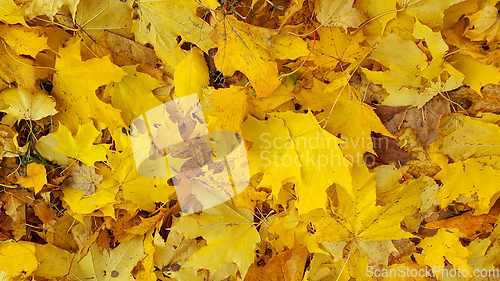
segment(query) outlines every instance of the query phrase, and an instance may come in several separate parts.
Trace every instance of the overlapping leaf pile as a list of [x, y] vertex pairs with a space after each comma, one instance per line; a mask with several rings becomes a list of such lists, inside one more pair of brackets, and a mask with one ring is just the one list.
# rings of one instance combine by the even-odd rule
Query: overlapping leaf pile
[[[495, 0], [284, 0], [223, 1], [207, 0], [63, 0], [3, 1], [0, 5], [0, 120], [1, 199], [0, 220], [0, 280], [171, 280], [270, 280], [365, 280], [373, 270], [446, 268], [450, 269], [499, 269], [500, 231], [498, 225], [500, 186], [500, 72], [499, 3]], [[129, 129], [134, 119], [157, 105], [197, 93], [209, 130], [239, 132], [245, 141], [251, 179], [248, 188], [226, 203], [183, 217], [172, 180], [141, 177], [134, 162]], [[196, 117], [185, 114], [183, 126]], [[182, 156], [188, 166], [191, 156]]]

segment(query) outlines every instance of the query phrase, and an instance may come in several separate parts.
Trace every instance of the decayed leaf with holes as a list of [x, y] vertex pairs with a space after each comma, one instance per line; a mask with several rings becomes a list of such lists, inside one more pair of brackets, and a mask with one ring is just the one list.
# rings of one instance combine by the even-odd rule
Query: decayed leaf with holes
[[13, 48], [18, 55], [28, 55], [35, 58], [37, 54], [41, 51], [50, 48], [47, 44], [47, 37], [41, 35], [41, 29], [32, 28], [28, 28], [21, 26], [12, 26], [2, 25], [0, 28], [0, 36], [7, 44]]
[[17, 182], [19, 184], [27, 188], [33, 187], [35, 191], [35, 194], [39, 192], [47, 182], [47, 178], [45, 166], [41, 164], [35, 163], [30, 163], [27, 167], [27, 177], [20, 177]]
[[153, 90], [163, 85], [157, 80], [146, 74], [137, 71], [137, 66], [125, 66], [121, 68], [128, 74], [121, 81], [107, 85], [103, 95], [110, 96], [112, 105], [121, 111], [125, 124], [129, 126], [135, 118], [145, 113], [145, 112], [162, 104], [152, 93]]
[[92, 119], [97, 119], [107, 125], [110, 131], [125, 126], [120, 114], [120, 111], [105, 103], [96, 96], [95, 91], [99, 86], [119, 81], [128, 74], [117, 66], [110, 62], [109, 56], [82, 61], [80, 53], [80, 40], [72, 43], [67, 47], [59, 50], [60, 57], [57, 57], [55, 67], [57, 71], [54, 75], [54, 88], [52, 93], [60, 107], [60, 113], [56, 115], [56, 119], [62, 122], [73, 134], [77, 132], [79, 124], [86, 124]]
[[199, 98], [203, 92], [203, 88], [207, 87], [209, 83], [209, 74], [207, 65], [202, 51], [198, 47], [193, 47], [190, 54], [180, 62], [174, 74], [174, 80], [177, 99], [179, 98], [193, 94], [198, 94]]
[[19, 241], [20, 242], [8, 241], [3, 241], [0, 245], [0, 269], [6, 273], [6, 277], [12, 277], [17, 275], [24, 271], [28, 276], [38, 267], [38, 262], [35, 256], [35, 244], [31, 242]]
[[316, 229], [316, 233], [314, 235], [318, 242], [333, 242], [350, 241], [354, 239], [365, 242], [376, 241], [381, 241], [414, 237], [411, 233], [402, 230], [400, 224], [406, 216], [416, 213], [420, 204], [420, 184], [419, 180], [414, 180], [409, 183], [404, 185], [394, 196], [392, 202], [384, 206], [377, 206], [376, 201], [375, 174], [370, 174], [366, 167], [355, 165], [352, 172], [353, 176], [352, 191], [355, 197], [351, 197], [344, 189], [337, 189], [338, 203], [337, 207], [332, 208], [332, 216], [328, 215], [322, 210], [317, 210], [300, 217], [303, 222], [312, 222]]
[[168, 73], [172, 75], [177, 66], [185, 56], [177, 41], [177, 37], [181, 36], [183, 41], [194, 43], [201, 49], [206, 52], [211, 48], [215, 46], [208, 37], [213, 28], [196, 15], [196, 10], [199, 5], [194, 1], [186, 1], [164, 0], [158, 1], [144, 0], [134, 2], [137, 4], [136, 12], [139, 18], [133, 22], [133, 31], [137, 42], [144, 44], [149, 43], [154, 46], [157, 55], [166, 65], [164, 70]]
[[[463, 246], [459, 239], [461, 236], [457, 228], [453, 229], [439, 229], [436, 235], [432, 237], [426, 237], [419, 243], [419, 247], [423, 248], [425, 254], [414, 254], [418, 263], [422, 265], [427, 265], [432, 268], [436, 267], [441, 268], [445, 262], [445, 260], [452, 264], [454, 269], [467, 270], [467, 272], [471, 273], [472, 269], [467, 262], [467, 260], [471, 254], [469, 250]], [[443, 273], [436, 272], [437, 276]]]
[[21, 119], [32, 120], [39, 120], [45, 117], [53, 115], [59, 111], [55, 110], [56, 103], [53, 98], [44, 92], [38, 91], [32, 95], [27, 89], [20, 87], [16, 88], [11, 88], [4, 90], [0, 93], [0, 97], [9, 107], [0, 111], [5, 112], [14, 116], [19, 122]]
[[467, 203], [475, 209], [474, 215], [478, 215], [488, 213], [492, 205], [491, 198], [500, 191], [498, 183], [500, 180], [500, 171], [494, 168], [500, 159], [497, 155], [492, 157], [472, 158], [462, 161], [457, 161], [446, 166], [434, 177], [442, 182], [443, 184], [436, 196], [442, 198], [441, 203], [442, 208], [446, 207], [454, 200], [462, 196], [473, 199], [475, 201]]
[[344, 28], [353, 27], [357, 27], [367, 19], [362, 12], [357, 9], [353, 7], [354, 0], [316, 0], [315, 3], [316, 6], [315, 11], [317, 15], [317, 20], [321, 23], [327, 26], [340, 26]]
[[[101, 30], [109, 30], [116, 34], [129, 38], [134, 37], [131, 31], [132, 25], [132, 18], [130, 17], [132, 10], [133, 0], [106, 0], [102, 1], [80, 0], [78, 4], [75, 16], [75, 20], [79, 27], [85, 31], [84, 35], [88, 35], [92, 38], [95, 39]], [[89, 46], [92, 40], [88, 40]]]
[[275, 32], [274, 30], [253, 26], [237, 20], [233, 15], [218, 18], [217, 26], [212, 34], [212, 39], [215, 43], [219, 44], [219, 48], [215, 57], [215, 64], [224, 74], [229, 76], [233, 75], [236, 70], [240, 71], [248, 77], [258, 97], [270, 95], [280, 84], [278, 73], [277, 64], [267, 50], [268, 44]]
[[54, 147], [54, 149], [69, 157], [77, 159], [89, 166], [95, 167], [94, 163], [98, 161], [106, 161], [106, 145], [101, 144], [95, 145], [93, 143], [96, 139], [99, 133], [95, 128], [92, 122], [78, 126], [77, 134], [73, 137], [69, 129], [60, 123], [59, 128], [57, 132], [52, 134], [57, 140], [60, 146]]
[[229, 201], [214, 207], [203, 211], [198, 215], [195, 214], [181, 217], [180, 221], [173, 226], [172, 229], [181, 233], [187, 238], [195, 238], [202, 235], [207, 242], [207, 246], [202, 248], [191, 256], [186, 266], [198, 268], [206, 268], [213, 272], [226, 263], [236, 263], [243, 277], [254, 259], [255, 244], [260, 241], [260, 237], [254, 225], [253, 214], [248, 210], [244, 208], [237, 208]]

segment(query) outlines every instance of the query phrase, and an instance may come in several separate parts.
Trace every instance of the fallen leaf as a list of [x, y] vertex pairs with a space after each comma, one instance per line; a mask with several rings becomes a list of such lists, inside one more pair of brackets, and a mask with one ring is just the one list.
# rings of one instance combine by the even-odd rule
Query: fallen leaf
[[260, 241], [260, 237], [254, 225], [252, 215], [246, 208], [237, 208], [230, 203], [224, 203], [212, 208], [205, 210], [198, 215], [183, 216], [178, 223], [173, 226], [172, 229], [181, 233], [188, 238], [196, 238], [202, 234], [207, 241], [207, 245], [192, 255], [186, 265], [191, 267], [206, 268], [214, 272], [221, 266], [228, 262], [237, 264], [242, 275], [245, 275], [251, 263], [253, 264], [255, 244]]
[[178, 65], [174, 75], [174, 79], [176, 94], [178, 98], [196, 93], [200, 97], [203, 92], [203, 88], [207, 87], [209, 83], [209, 74], [207, 65], [202, 51], [196, 47], [191, 49], [191, 54], [185, 57]]
[[76, 165], [72, 165], [66, 172], [68, 176], [66, 180], [68, 181], [67, 183], [73, 188], [79, 190], [83, 190], [84, 192], [83, 196], [87, 196], [92, 195], [95, 191], [96, 187], [104, 177], [95, 173], [95, 167], [88, 166], [84, 164], [83, 166]]
[[232, 76], [237, 69], [248, 77], [258, 97], [267, 96], [273, 92], [280, 84], [278, 77], [278, 71], [276, 62], [272, 61], [272, 58], [267, 49], [267, 44], [276, 33], [272, 30], [246, 24], [237, 20], [232, 16], [227, 16], [218, 20], [217, 25], [211, 36], [212, 40], [216, 43], [222, 43], [219, 48], [215, 57], [215, 65], [226, 75]]
[[0, 269], [6, 273], [6, 277], [13, 277], [20, 274], [24, 271], [28, 275], [30, 274], [37, 268], [38, 264], [37, 258], [35, 256], [35, 244], [31, 242], [21, 241], [17, 242], [11, 241], [3, 241], [0, 246]]
[[[472, 272], [471, 267], [467, 264], [467, 260], [471, 253], [459, 242], [460, 235], [457, 229], [439, 229], [437, 234], [432, 237], [426, 237], [417, 245], [425, 250], [425, 255], [419, 254], [415, 254], [418, 263], [427, 265], [433, 268], [441, 268], [446, 260], [456, 269], [460, 268]], [[442, 274], [442, 272], [435, 272], [438, 276]]]
[[47, 182], [47, 176], [45, 166], [41, 164], [35, 163], [30, 163], [27, 167], [27, 177], [20, 177], [17, 182], [19, 184], [25, 187], [26, 188], [30, 188], [30, 187], [34, 188], [35, 194], [42, 190], [43, 186], [48, 183]]
[[106, 161], [106, 145], [101, 144], [95, 145], [93, 143], [96, 139], [99, 133], [91, 122], [84, 125], [80, 125], [75, 137], [73, 137], [69, 129], [59, 123], [59, 128], [57, 132], [53, 134], [59, 144], [59, 146], [53, 148], [69, 157], [77, 159], [88, 166], [95, 167], [95, 162], [100, 161]]
[[20, 87], [16, 88], [12, 88], [4, 90], [0, 93], [0, 98], [10, 107], [0, 110], [14, 116], [19, 122], [21, 119], [32, 120], [38, 120], [48, 116], [55, 115], [58, 111], [55, 109], [56, 103], [53, 98], [44, 92], [38, 91], [32, 95], [27, 89]]
[[[86, 61], [81, 61], [80, 48], [80, 42], [77, 41], [64, 48], [59, 51], [60, 58], [56, 59], [55, 67], [57, 71], [54, 77], [54, 84], [53, 95], [60, 108], [60, 112], [57, 116], [68, 129], [75, 134], [78, 130], [78, 125], [88, 123], [92, 118], [97, 118], [112, 130], [125, 125], [120, 115], [120, 111], [105, 103], [96, 96], [95, 91], [99, 86], [105, 85], [114, 82], [119, 82], [127, 73], [115, 65], [111, 63], [109, 57], [91, 59]], [[77, 114], [75, 119], [72, 114]]]
[[273, 257], [269, 262], [262, 267], [259, 267], [256, 263], [252, 264], [247, 273], [244, 280], [248, 281], [269, 280], [269, 276], [273, 276], [273, 280], [292, 280], [297, 281], [302, 279], [308, 254], [307, 247], [298, 245], [295, 245], [294, 247]]

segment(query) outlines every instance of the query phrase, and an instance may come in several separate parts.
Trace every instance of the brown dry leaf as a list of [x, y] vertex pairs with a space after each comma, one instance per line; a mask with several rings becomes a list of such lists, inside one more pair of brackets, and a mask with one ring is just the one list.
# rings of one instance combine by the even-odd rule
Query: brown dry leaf
[[160, 64], [160, 62], [157, 57], [154, 50], [136, 42], [126, 37], [118, 35], [107, 30], [103, 30], [96, 36], [95, 41], [91, 48], [99, 56], [111, 55], [111, 61], [119, 66], [139, 64], [145, 64], [151, 67], [155, 67]]
[[67, 171], [68, 176], [66, 180], [67, 184], [73, 188], [79, 190], [84, 190], [84, 196], [88, 196], [93, 194], [96, 188], [96, 186], [100, 183], [103, 178], [103, 176], [95, 173], [95, 168], [82, 163], [81, 167], [77, 164], [71, 166]]
[[266, 264], [262, 267], [255, 263], [251, 265], [244, 280], [247, 281], [260, 281], [269, 280], [270, 276], [273, 276], [273, 280], [280, 281], [301, 281], [302, 279], [307, 257], [309, 253], [306, 246], [296, 244], [293, 248], [286, 251], [275, 256]]
[[491, 232], [493, 229], [493, 224], [496, 223], [500, 214], [500, 201], [497, 201], [488, 214], [483, 214], [478, 216], [474, 216], [471, 212], [467, 212], [457, 216], [442, 220], [432, 222], [425, 225], [425, 228], [429, 229], [446, 228], [448, 229], [457, 228], [459, 229], [461, 233], [468, 237], [478, 234], [482, 232]]
[[373, 149], [377, 155], [374, 155], [370, 152], [365, 153], [365, 161], [370, 169], [376, 167], [374, 166], [392, 164], [394, 163], [400, 165], [405, 163], [410, 160], [414, 160], [418, 159], [410, 155], [401, 149], [398, 145], [396, 140], [392, 138], [385, 136], [381, 134], [372, 132], [371, 136], [373, 143]]
[[450, 97], [454, 100], [456, 100], [459, 105], [458, 110], [465, 109], [469, 114], [474, 115], [481, 113], [489, 112], [496, 113], [500, 112], [500, 85], [489, 84], [482, 87], [481, 91], [482, 97], [476, 93], [473, 89], [466, 87], [462, 87], [449, 93]]
[[0, 125], [0, 161], [1, 161], [3, 157], [14, 157], [17, 155], [11, 152], [17, 152], [17, 149], [13, 139], [15, 134], [15, 132], [9, 127], [4, 125]]
[[443, 98], [440, 97], [434, 98], [427, 102], [422, 109], [410, 108], [405, 111], [402, 111], [396, 114], [386, 125], [387, 129], [393, 134], [401, 128], [413, 128], [416, 130], [418, 138], [422, 144], [427, 149], [432, 142], [438, 138], [438, 131], [441, 119], [443, 116], [451, 114], [450, 109], [450, 103]]

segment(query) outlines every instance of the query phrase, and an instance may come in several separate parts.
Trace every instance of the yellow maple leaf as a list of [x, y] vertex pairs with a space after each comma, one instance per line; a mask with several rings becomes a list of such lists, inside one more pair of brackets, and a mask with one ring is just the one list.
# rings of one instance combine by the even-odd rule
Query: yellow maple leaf
[[126, 242], [122, 243], [117, 247], [113, 249], [106, 249], [100, 246], [96, 243], [92, 245], [87, 255], [77, 262], [74, 258], [74, 254], [60, 249], [49, 244], [45, 245], [36, 244], [36, 255], [40, 263], [37, 273], [46, 278], [62, 278], [66, 276], [72, 279], [79, 280], [93, 279], [94, 280], [111, 280], [114, 278], [126, 281], [134, 281], [135, 279], [132, 275], [132, 270], [139, 260], [145, 257], [143, 242], [144, 237], [139, 235]]
[[82, 61], [80, 53], [80, 41], [76, 41], [65, 48], [59, 50], [60, 57], [56, 59], [55, 67], [57, 71], [54, 75], [54, 88], [52, 93], [60, 107], [61, 113], [55, 116], [71, 131], [76, 133], [79, 124], [86, 124], [92, 119], [96, 119], [106, 124], [111, 131], [125, 125], [120, 115], [120, 111], [105, 103], [96, 96], [95, 91], [99, 86], [120, 81], [127, 73], [117, 66], [110, 62], [109, 56]]
[[459, 123], [459, 127], [443, 139], [443, 145], [440, 149], [439, 152], [446, 154], [455, 161], [463, 160], [472, 157], [480, 157], [500, 154], [500, 146], [499, 142], [500, 136], [500, 128], [498, 125], [485, 122], [480, 120], [465, 116], [460, 117], [463, 121]]
[[250, 173], [252, 175], [262, 172], [264, 176], [259, 186], [271, 186], [273, 196], [277, 196], [283, 182], [292, 182], [296, 184], [295, 190], [299, 200], [297, 207], [300, 214], [306, 213], [316, 208], [326, 208], [326, 190], [331, 184], [336, 183], [350, 191], [351, 187], [351, 180], [348, 167], [349, 162], [345, 160], [339, 147], [340, 140], [320, 127], [312, 113], [304, 114], [289, 112], [271, 114], [267, 120], [259, 121], [251, 117], [242, 124], [243, 137], [254, 143], [249, 152]]
[[486, 85], [492, 83], [500, 83], [500, 72], [498, 68], [493, 65], [484, 64], [477, 60], [467, 55], [459, 54], [454, 54], [449, 59], [452, 63], [453, 67], [465, 75], [463, 83], [469, 86], [474, 90], [481, 96], [481, 88]]
[[426, 44], [429, 50], [432, 55], [432, 60], [425, 70], [422, 71], [422, 76], [430, 80], [434, 78], [442, 72], [442, 65], [444, 61], [444, 55], [448, 50], [448, 46], [445, 41], [444, 41], [440, 32], [434, 32], [428, 27], [422, 24], [416, 19], [415, 24], [413, 31], [413, 36], [418, 39], [425, 39]]
[[272, 93], [280, 84], [278, 77], [277, 63], [275, 62], [267, 49], [268, 42], [275, 33], [275, 31], [269, 29], [253, 26], [237, 20], [231, 15], [219, 18], [217, 26], [211, 36], [213, 41], [219, 44], [219, 48], [215, 57], [215, 65], [226, 75], [232, 76], [234, 72], [238, 70], [247, 76], [256, 92], [257, 97], [266, 96]]
[[5, 42], [15, 50], [18, 55], [28, 55], [35, 58], [37, 54], [41, 51], [45, 49], [49, 49], [47, 42], [48, 38], [42, 35], [41, 29], [33, 28], [28, 28], [21, 26], [12, 26], [2, 25], [0, 28], [0, 35]]
[[321, 23], [327, 26], [340, 26], [344, 28], [353, 27], [357, 27], [367, 19], [362, 12], [355, 8], [353, 8], [354, 0], [316, 0], [314, 4], [318, 7], [315, 10], [317, 16], [317, 20]]
[[442, 27], [443, 24], [444, 12], [446, 10], [451, 6], [458, 3], [465, 1], [466, 0], [443, 0], [439, 1], [427, 0], [423, 0], [421, 1], [413, 1], [407, 4], [406, 12], [411, 15], [419, 19], [423, 23], [427, 25], [432, 28], [438, 27]]
[[121, 68], [128, 74], [121, 81], [107, 85], [103, 96], [111, 96], [111, 102], [114, 108], [121, 110], [122, 117], [126, 125], [130, 125], [134, 119], [149, 110], [162, 104], [152, 93], [153, 90], [163, 85], [157, 80], [146, 74], [136, 71], [137, 66], [125, 66]]
[[166, 202], [171, 194], [174, 192], [174, 187], [168, 185], [166, 180], [161, 178], [146, 178], [140, 175], [137, 171], [131, 149], [130, 148], [121, 153], [109, 151], [108, 155], [110, 168], [113, 170], [113, 177], [118, 183], [118, 185], [123, 192], [123, 198], [136, 204], [138, 208], [152, 212], [155, 211], [156, 207], [155, 202]]
[[89, 166], [95, 167], [94, 163], [98, 161], [106, 161], [106, 145], [101, 144], [95, 145], [93, 143], [100, 133], [91, 122], [79, 126], [75, 137], [73, 137], [69, 129], [60, 123], [58, 131], [52, 134], [57, 139], [59, 146], [53, 148], [69, 157], [77, 159]]
[[427, 265], [433, 268], [433, 272], [438, 276], [442, 274], [441, 270], [444, 266], [445, 260], [452, 264], [454, 269], [466, 270], [470, 273], [472, 272], [472, 268], [468, 265], [467, 260], [471, 254], [469, 250], [463, 246], [459, 240], [460, 236], [458, 229], [439, 229], [436, 235], [424, 238], [418, 245], [419, 247], [423, 248], [425, 254], [414, 254], [418, 263], [422, 265]]
[[27, 177], [20, 177], [17, 182], [18, 184], [22, 185], [26, 188], [33, 187], [35, 191], [35, 194], [39, 192], [47, 182], [47, 177], [45, 167], [44, 165], [36, 163], [30, 163], [27, 167]]
[[101, 209], [105, 215], [114, 216], [114, 210], [112, 207], [110, 212], [106, 212], [106, 207], [122, 202], [117, 194], [119, 191], [119, 185], [115, 179], [111, 175], [111, 171], [101, 163], [98, 167], [98, 174], [95, 173], [95, 169], [89, 166], [77, 167], [72, 166], [68, 171], [69, 179], [63, 182], [61, 189], [64, 195], [64, 202], [68, 205], [71, 216], [78, 220], [82, 221], [85, 216], [97, 210]]
[[392, 202], [384, 206], [377, 206], [376, 201], [375, 174], [370, 174], [367, 167], [355, 165], [352, 172], [353, 176], [352, 189], [353, 197], [349, 196], [345, 190], [337, 188], [338, 206], [332, 208], [332, 216], [327, 215], [323, 210], [317, 210], [301, 217], [301, 221], [310, 222], [314, 224], [316, 231], [314, 235], [318, 242], [333, 242], [350, 241], [354, 239], [365, 242], [376, 241], [380, 241], [414, 237], [411, 233], [403, 231], [400, 226], [401, 221], [407, 216], [415, 213], [420, 205], [420, 182], [415, 180], [401, 188], [394, 196]]
[[0, 93], [0, 97], [9, 107], [6, 109], [0, 109], [2, 111], [12, 115], [19, 121], [22, 119], [33, 120], [39, 120], [45, 117], [56, 114], [59, 111], [55, 110], [56, 103], [53, 98], [44, 92], [38, 91], [32, 95], [27, 89], [20, 87], [16, 88], [10, 88], [5, 90]]
[[164, 71], [172, 75], [178, 64], [183, 60], [185, 56], [177, 41], [177, 37], [181, 36], [183, 41], [194, 43], [202, 50], [206, 52], [211, 48], [215, 46], [209, 38], [209, 34], [213, 28], [196, 15], [196, 10], [199, 6], [196, 1], [156, 0], [141, 0], [135, 2], [137, 5], [137, 14], [139, 19], [134, 21], [133, 30], [137, 42], [144, 44], [149, 43], [153, 45], [158, 56], [166, 65]]
[[0, 76], [5, 83], [11, 83], [16, 82], [18, 86], [25, 88], [32, 92], [36, 92], [40, 91], [37, 80], [46, 78], [52, 71], [51, 69], [38, 67], [36, 62], [30, 59], [14, 55], [16, 54], [15, 50], [3, 41], [0, 41], [0, 64], [5, 67], [0, 68]]
[[189, 215], [181, 217], [179, 222], [173, 225], [171, 229], [179, 232], [188, 238], [195, 238], [202, 235], [207, 241], [207, 245], [192, 255], [186, 265], [191, 267], [202, 268], [206, 268], [213, 272], [226, 263], [236, 263], [243, 277], [249, 266], [254, 260], [255, 245], [260, 241], [260, 237], [254, 225], [253, 214], [248, 210], [244, 208], [237, 208], [229, 201], [227, 202], [205, 210], [198, 215]]
[[23, 26], [27, 26], [23, 16], [19, 14], [21, 9], [20, 9], [13, 0], [2, 0], [0, 3], [1, 8], [2, 6], [2, 11], [0, 14], [0, 20], [5, 22], [5, 23], [14, 25], [15, 24], [19, 23], [23, 25]]
[[268, 96], [259, 98], [252, 99], [248, 101], [250, 105], [251, 103], [256, 108], [256, 112], [251, 113], [260, 119], [264, 118], [266, 113], [287, 102], [293, 99], [297, 95], [292, 92], [295, 88], [295, 83], [296, 77], [292, 76], [288, 76], [283, 79], [281, 84]]
[[202, 51], [196, 47], [191, 48], [191, 54], [184, 58], [179, 64], [174, 74], [175, 89], [177, 98], [178, 98], [193, 94], [197, 94], [200, 98], [203, 92], [203, 88], [208, 86], [209, 82], [209, 74], [207, 65]]
[[434, 177], [442, 182], [443, 184], [436, 196], [442, 198], [440, 207], [444, 208], [461, 196], [464, 196], [475, 200], [476, 201], [467, 203], [475, 208], [475, 215], [488, 213], [494, 202], [490, 202], [492, 197], [500, 191], [500, 189], [497, 183], [500, 181], [500, 172], [492, 167], [500, 160], [498, 156], [493, 157], [471, 158], [464, 161], [459, 161], [449, 164]]
[[[117, 0], [104, 1], [80, 0], [76, 9], [75, 20], [76, 24], [83, 30], [82, 34], [87, 35], [94, 39], [96, 39], [98, 33], [103, 30], [109, 30], [116, 34], [129, 38], [133, 38], [132, 29], [132, 19], [131, 17], [133, 1], [115, 1]], [[90, 45], [92, 40], [85, 41]]]
[[318, 56], [310, 58], [318, 66], [330, 67], [334, 70], [338, 63], [354, 63], [364, 57], [369, 52], [369, 48], [361, 45], [365, 38], [362, 33], [348, 34], [345, 33], [337, 27], [325, 27], [318, 30], [318, 34], [321, 39], [317, 41], [312, 53]]
[[240, 87], [232, 86], [229, 88], [223, 89], [219, 89], [208, 96], [209, 99], [213, 102], [212, 106], [216, 107], [218, 111], [214, 111], [209, 117], [208, 127], [210, 130], [214, 130], [240, 132], [246, 107], [247, 89]]
[[72, 15], [75, 15], [76, 7], [77, 9], [78, 0], [35, 0], [29, 2], [27, 7], [25, 11], [26, 15], [31, 19], [37, 16], [44, 15], [50, 18], [54, 17], [60, 10], [63, 6], [67, 6], [71, 12]]
[[427, 57], [417, 46], [412, 40], [406, 40], [393, 33], [391, 33], [381, 38], [378, 42], [379, 43], [368, 58], [376, 60], [391, 70], [382, 72], [378, 71], [372, 71], [362, 68], [363, 73], [367, 76], [368, 80], [382, 85], [390, 95], [383, 101], [383, 105], [394, 106], [416, 106], [421, 107], [435, 95], [419, 93], [419, 88], [422, 87], [421, 73], [427, 66]]
[[3, 241], [0, 245], [0, 270], [4, 271], [8, 277], [12, 277], [17, 275], [24, 271], [28, 276], [37, 268], [38, 264], [37, 258], [35, 256], [35, 244], [31, 242], [21, 241], [17, 242], [11, 241]]
[[498, 41], [500, 38], [498, 31], [500, 22], [498, 16], [498, 9], [492, 5], [488, 4], [482, 10], [478, 11], [472, 15], [468, 16], [470, 22], [463, 35], [473, 41], [479, 41], [486, 40], [488, 44], [494, 41]]
[[351, 100], [348, 95], [344, 91], [339, 98], [332, 111], [319, 114], [315, 117], [320, 121], [327, 122], [326, 117], [329, 117], [325, 129], [334, 135], [341, 135], [341, 139], [346, 143], [339, 144], [344, 155], [351, 163], [358, 165], [364, 165], [364, 152], [368, 152], [375, 153], [371, 136], [371, 131], [380, 133], [388, 137], [392, 137], [392, 134], [388, 131], [370, 106], [362, 102], [355, 100]]

